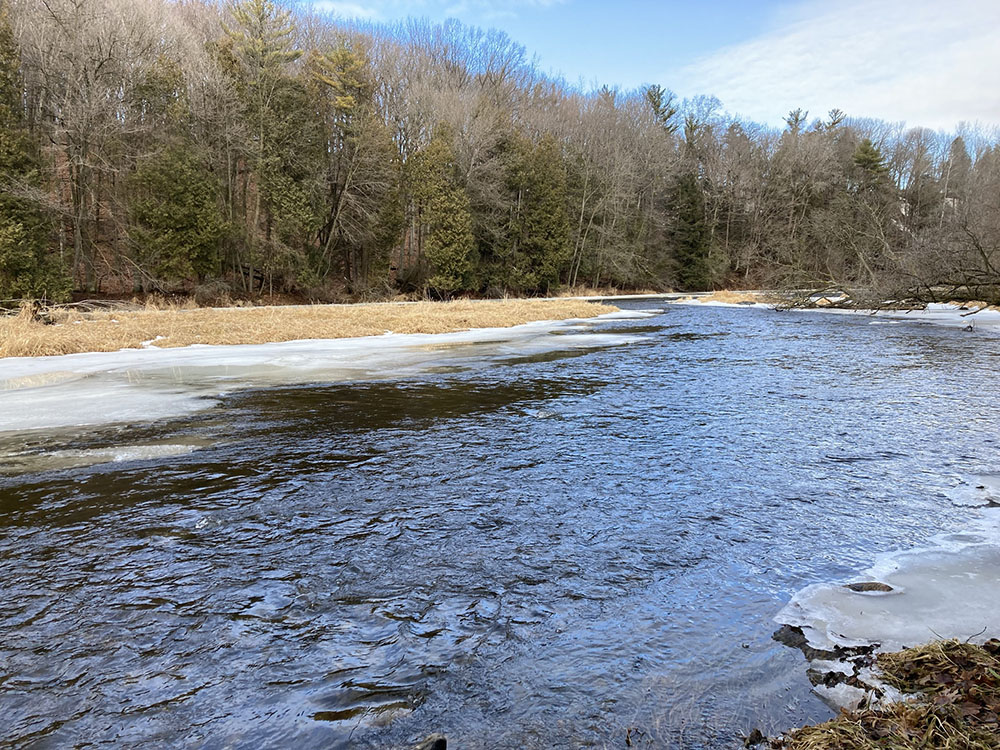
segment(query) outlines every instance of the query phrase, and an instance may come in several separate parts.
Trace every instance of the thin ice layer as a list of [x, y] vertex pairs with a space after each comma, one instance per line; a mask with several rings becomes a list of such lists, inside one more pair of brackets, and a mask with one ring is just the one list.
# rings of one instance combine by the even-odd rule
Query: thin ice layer
[[947, 535], [936, 538], [936, 547], [883, 556], [873, 569], [860, 575], [857, 580], [884, 582], [893, 588], [892, 592], [854, 591], [840, 583], [812, 585], [798, 592], [776, 618], [779, 623], [800, 627], [811, 646], [822, 649], [878, 644], [882, 651], [894, 651], [939, 639], [957, 638], [977, 642], [1000, 636], [1000, 546], [993, 514], [990, 525], [971, 533]]
[[944, 493], [957, 506], [971, 507], [1000, 506], [1000, 474], [993, 473], [976, 475], [969, 481], [963, 482]]
[[59, 470], [109, 463], [119, 463], [152, 459], [160, 459], [185, 455], [201, 447], [201, 442], [124, 445], [92, 449], [72, 449], [43, 452], [17, 451], [5, 456], [0, 446], [0, 472], [15, 474], [40, 471]]
[[254, 387], [401, 377], [444, 367], [472, 367], [493, 361], [563, 350], [600, 347], [628, 343], [639, 337], [611, 334], [562, 332], [560, 322], [537, 322], [511, 328], [482, 329], [448, 334], [388, 334], [383, 336], [333, 340], [305, 340], [256, 345], [222, 346], [194, 346], [171, 349], [150, 349], [44, 357], [0, 359], [0, 432], [47, 429], [63, 427], [149, 421], [188, 414], [214, 405], [214, 398], [233, 390]]

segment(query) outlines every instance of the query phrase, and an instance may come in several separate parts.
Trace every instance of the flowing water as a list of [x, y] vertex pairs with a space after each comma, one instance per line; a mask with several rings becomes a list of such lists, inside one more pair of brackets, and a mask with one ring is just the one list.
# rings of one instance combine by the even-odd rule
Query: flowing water
[[[774, 615], [797, 589], [864, 569], [880, 551], [918, 546], [935, 533], [960, 529], [980, 510], [954, 507], [947, 494], [968, 477], [998, 470], [1000, 338], [911, 324], [872, 325], [868, 318], [675, 305], [652, 318], [603, 322], [591, 330], [640, 337], [625, 345], [449, 362], [398, 378], [235, 391], [202, 413], [161, 423], [15, 435], [24, 450], [51, 463], [9, 462], [0, 479], [0, 745], [13, 747], [404, 748], [437, 731], [461, 748], [633, 747], [733, 748], [752, 726], [771, 733], [833, 715], [810, 691], [802, 655], [773, 641]], [[153, 446], [144, 452], [113, 456], [125, 442]]]

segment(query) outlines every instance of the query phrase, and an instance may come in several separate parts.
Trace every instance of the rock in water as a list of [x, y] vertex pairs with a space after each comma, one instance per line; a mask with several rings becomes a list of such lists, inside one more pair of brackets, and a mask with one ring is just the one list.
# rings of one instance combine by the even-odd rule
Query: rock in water
[[435, 733], [430, 735], [418, 745], [414, 750], [447, 750], [447, 741], [445, 735], [439, 733]]
[[744, 740], [744, 747], [747, 748], [755, 747], [763, 743], [768, 739], [766, 737], [759, 728], [754, 728]]
[[861, 582], [845, 584], [845, 588], [849, 589], [856, 592], [889, 592], [893, 591], [893, 588], [887, 584], [875, 581], [868, 581], [866, 582]]

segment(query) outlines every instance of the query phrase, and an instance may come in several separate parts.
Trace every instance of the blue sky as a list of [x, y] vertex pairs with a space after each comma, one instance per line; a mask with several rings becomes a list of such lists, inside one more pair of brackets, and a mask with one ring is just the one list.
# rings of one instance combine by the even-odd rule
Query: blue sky
[[718, 96], [726, 110], [776, 125], [790, 109], [800, 107], [819, 117], [836, 106], [851, 115], [876, 117], [934, 128], [954, 129], [960, 121], [1000, 125], [1000, 0], [688, 0], [599, 2], [592, 0], [303, 0], [319, 10], [342, 16], [377, 21], [394, 21], [410, 16], [442, 21], [451, 16], [471, 25], [501, 29], [535, 56], [540, 68], [586, 88], [603, 84], [631, 88], [646, 83], [660, 83], [684, 97], [701, 94]]

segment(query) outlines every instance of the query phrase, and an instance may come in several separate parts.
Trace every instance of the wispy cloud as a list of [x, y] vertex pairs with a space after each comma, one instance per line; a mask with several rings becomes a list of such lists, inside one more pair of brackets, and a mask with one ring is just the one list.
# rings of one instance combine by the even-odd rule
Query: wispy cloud
[[783, 23], [760, 37], [722, 49], [676, 72], [669, 83], [685, 95], [701, 93], [718, 96], [728, 110], [756, 119], [775, 123], [791, 109], [801, 107], [820, 117], [836, 106], [851, 115], [880, 117], [935, 128], [952, 128], [961, 120], [1000, 124], [1000, 41], [1000, 1], [987, 0], [845, 0], [833, 3], [810, 0], [790, 8]]
[[434, 18], [456, 17], [470, 23], [481, 24], [505, 18], [515, 18], [523, 9], [544, 8], [565, 4], [571, 0], [370, 0], [364, 4], [347, 0], [315, 0], [310, 4], [314, 10], [342, 17], [369, 20], [388, 20], [399, 19], [409, 16], [423, 16]]
[[363, 5], [352, 2], [342, 2], [338, 0], [315, 0], [311, 5], [314, 10], [323, 13], [327, 13], [341, 18], [367, 20], [377, 20], [381, 18], [381, 12], [373, 5]]

